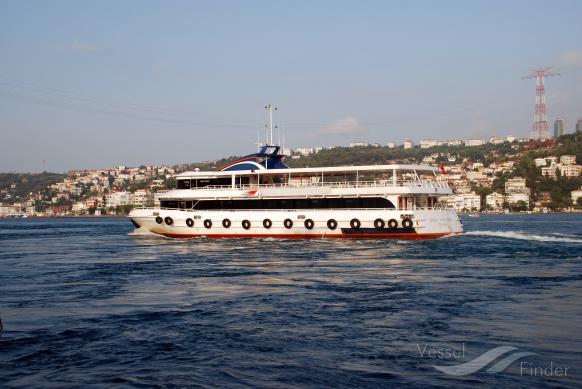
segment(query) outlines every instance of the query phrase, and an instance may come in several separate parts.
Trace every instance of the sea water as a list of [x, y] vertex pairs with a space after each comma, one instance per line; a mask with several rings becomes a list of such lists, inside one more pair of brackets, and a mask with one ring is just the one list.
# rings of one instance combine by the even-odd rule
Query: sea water
[[329, 240], [291, 241], [271, 239], [210, 240], [202, 238], [183, 240], [165, 238], [135, 230], [127, 218], [0, 219], [0, 318], [4, 327], [0, 335], [0, 387], [322, 387], [466, 387], [487, 386], [540, 387], [549, 386], [582, 387], [582, 215], [498, 215], [464, 218], [465, 235], [428, 241], [370, 240]]

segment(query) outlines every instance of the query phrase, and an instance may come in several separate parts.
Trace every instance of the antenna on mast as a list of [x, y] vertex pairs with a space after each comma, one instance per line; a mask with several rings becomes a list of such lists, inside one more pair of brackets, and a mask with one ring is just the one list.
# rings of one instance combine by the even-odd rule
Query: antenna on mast
[[277, 111], [277, 107], [275, 107], [271, 104], [270, 103], [265, 106], [265, 108], [268, 113], [268, 122], [266, 126], [268, 130], [268, 136], [269, 144], [273, 146], [273, 111]]
[[285, 151], [285, 131], [283, 128], [282, 133], [282, 153], [286, 152]]

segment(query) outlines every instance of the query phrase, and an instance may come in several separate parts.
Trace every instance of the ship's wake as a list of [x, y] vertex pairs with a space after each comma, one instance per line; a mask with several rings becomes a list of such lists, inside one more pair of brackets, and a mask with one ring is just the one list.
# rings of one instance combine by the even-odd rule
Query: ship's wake
[[140, 227], [128, 233], [129, 236], [144, 236], [159, 237], [163, 237], [163, 236], [152, 232], [142, 227]]
[[545, 242], [577, 243], [582, 244], [582, 239], [576, 237], [571, 235], [553, 233], [549, 233], [545, 235], [536, 234], [532, 234], [524, 232], [514, 231], [470, 231], [463, 234], [469, 236], [482, 236], [509, 239], [513, 239], [530, 241]]

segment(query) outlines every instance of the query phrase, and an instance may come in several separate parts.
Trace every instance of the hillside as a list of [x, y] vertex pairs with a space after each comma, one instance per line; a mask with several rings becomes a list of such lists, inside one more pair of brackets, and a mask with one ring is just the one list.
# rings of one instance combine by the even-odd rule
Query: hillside
[[51, 185], [60, 181], [67, 175], [58, 173], [44, 172], [36, 174], [26, 173], [0, 173], [0, 200], [7, 198], [11, 198], [12, 200], [21, 199], [25, 199], [30, 192], [35, 193], [44, 191]]

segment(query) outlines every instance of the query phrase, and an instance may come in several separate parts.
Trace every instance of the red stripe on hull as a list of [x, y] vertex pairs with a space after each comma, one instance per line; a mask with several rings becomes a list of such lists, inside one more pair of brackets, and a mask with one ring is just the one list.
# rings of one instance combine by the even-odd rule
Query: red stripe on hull
[[445, 236], [462, 234], [460, 233], [426, 233], [422, 234], [412, 233], [390, 234], [337, 234], [333, 235], [307, 234], [182, 234], [160, 233], [162, 235], [172, 238], [182, 238], [203, 237], [215, 239], [238, 238], [269, 238], [292, 239], [298, 240], [307, 239], [323, 239], [321, 238], [332, 239], [390, 239], [413, 240], [424, 240], [440, 238]]

